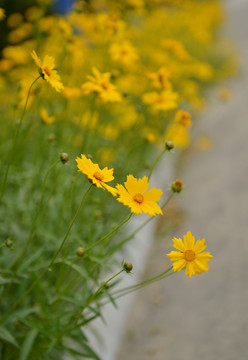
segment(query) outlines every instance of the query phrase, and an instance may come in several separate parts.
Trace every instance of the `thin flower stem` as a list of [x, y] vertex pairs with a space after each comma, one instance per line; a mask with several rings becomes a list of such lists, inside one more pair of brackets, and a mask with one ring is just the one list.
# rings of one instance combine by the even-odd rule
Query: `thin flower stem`
[[172, 265], [171, 267], [167, 269], [163, 272], [160, 274], [148, 279], [143, 281], [139, 283], [125, 288], [118, 290], [117, 290], [110, 295], [120, 294], [124, 294], [128, 291], [129, 292], [130, 290], [134, 291], [145, 286], [162, 279], [173, 269]]
[[126, 269], [122, 268], [121, 270], [112, 276], [99, 287], [92, 296], [90, 296], [86, 303], [83, 307], [79, 309], [79, 313], [78, 314], [74, 319], [72, 324], [61, 332], [58, 336], [60, 337], [77, 327], [78, 327], [78, 325], [77, 323], [81, 316], [82, 316], [83, 312], [97, 297], [101, 292], [104, 287], [111, 281], [119, 275]]
[[32, 83], [29, 88], [24, 107], [22, 114], [17, 124], [15, 135], [13, 141], [12, 150], [11, 148], [10, 156], [4, 177], [3, 183], [1, 188], [0, 199], [0, 205], [4, 194], [7, 182], [9, 171], [10, 166], [12, 162], [12, 159], [15, 153], [16, 145], [17, 141], [20, 131], [22, 123], [26, 110], [30, 94], [31, 90], [33, 86], [40, 77], [41, 79], [41, 75], [39, 75]]
[[23, 248], [21, 252], [13, 261], [10, 265], [9, 268], [10, 269], [21, 259], [22, 259], [26, 252], [32, 240], [36, 230], [36, 223], [42, 209], [42, 205], [43, 205], [45, 191], [46, 187], [46, 183], [48, 176], [53, 169], [57, 164], [61, 162], [61, 161], [62, 160], [58, 159], [50, 166], [45, 175], [42, 186], [42, 191], [38, 207], [38, 209], [34, 217], [30, 231], [29, 235], [27, 239], [26, 243]]
[[93, 96], [90, 107], [90, 118], [85, 125], [84, 138], [84, 139], [81, 151], [83, 153], [85, 150], [87, 143], [88, 145], [89, 135], [89, 125], [92, 123], [94, 115], [94, 111], [95, 101], [96, 97], [94, 93]]
[[[145, 282], [138, 284], [135, 286], [129, 288], [123, 289], [123, 291], [115, 295], [117, 296], [113, 296], [113, 300], [116, 300], [120, 298], [138, 290], [154, 282], [159, 281], [174, 274], [174, 271], [170, 271], [172, 270], [172, 267], [168, 269], [168, 271], [162, 276], [158, 276], [153, 279], [154, 280], [150, 279], [150, 281]], [[105, 302], [108, 303], [109, 301]], [[102, 304], [103, 305], [106, 303]]]
[[[119, 249], [119, 247], [121, 247], [127, 242], [133, 238], [136, 234], [137, 233], [145, 226], [151, 221], [155, 218], [154, 217], [150, 217], [132, 232], [128, 237], [124, 239], [117, 245]], [[167, 200], [165, 202], [161, 207], [163, 210], [170, 201], [174, 194], [175, 193], [171, 193]], [[115, 251], [115, 248], [114, 249]]]
[[0, 319], [0, 323], [3, 323], [8, 316], [19, 304], [32, 290], [36, 285], [43, 277], [47, 272], [49, 270], [50, 270], [62, 248], [69, 235], [71, 229], [82, 207], [84, 201], [87, 195], [91, 189], [93, 185], [90, 185], [90, 186], [85, 193], [76, 212], [76, 213], [69, 226], [64, 237], [58, 250], [57, 250], [49, 264], [41, 274], [31, 285], [23, 294], [13, 305], [9, 311]]
[[108, 238], [113, 234], [122, 226], [126, 223], [128, 222], [132, 215], [132, 213], [130, 213], [126, 219], [125, 219], [119, 224], [115, 227], [107, 234], [101, 238], [91, 245], [84, 250], [87, 251], [98, 245], [100, 243]]
[[148, 180], [150, 180], [150, 178], [156, 165], [159, 161], [162, 156], [166, 151], [166, 147], [158, 156], [154, 162], [151, 168], [148, 176]]
[[75, 214], [73, 219], [72, 219], [70, 224], [64, 237], [63, 241], [62, 241], [60, 246], [56, 253], [54, 255], [47, 269], [49, 269], [53, 264], [56, 258], [62, 249], [64, 244], [67, 239], [73, 225], [82, 207], [84, 201], [87, 195], [93, 186], [92, 183], [85, 193]]
[[[87, 307], [88, 307], [90, 303], [94, 301], [95, 299], [100, 293], [105, 286], [111, 281], [119, 275], [124, 271], [126, 270], [124, 268], [122, 269], [114, 275], [111, 277], [100, 286], [96, 291], [88, 300], [84, 306], [81, 310], [82, 313]], [[80, 314], [81, 316], [81, 313]]]

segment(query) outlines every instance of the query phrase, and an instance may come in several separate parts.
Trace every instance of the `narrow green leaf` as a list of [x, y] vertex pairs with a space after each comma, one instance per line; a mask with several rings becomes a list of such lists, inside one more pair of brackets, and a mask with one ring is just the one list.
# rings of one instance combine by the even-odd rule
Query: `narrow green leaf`
[[32, 313], [37, 312], [37, 309], [35, 308], [28, 308], [24, 309], [18, 310], [14, 312], [9, 316], [5, 322], [6, 323], [10, 323], [19, 319], [21, 319]]
[[0, 329], [0, 338], [10, 343], [18, 348], [19, 348], [19, 345], [15, 339], [7, 329], [1, 326]]
[[31, 329], [27, 334], [23, 343], [21, 347], [19, 356], [18, 360], [27, 360], [31, 350], [34, 343], [34, 341], [38, 333], [38, 330], [36, 329]]

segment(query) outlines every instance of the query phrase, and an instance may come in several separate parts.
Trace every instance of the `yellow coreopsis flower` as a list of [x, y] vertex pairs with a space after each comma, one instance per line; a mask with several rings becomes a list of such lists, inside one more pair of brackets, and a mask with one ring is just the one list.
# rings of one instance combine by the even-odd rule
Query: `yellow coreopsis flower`
[[55, 68], [55, 61], [53, 57], [51, 56], [46, 55], [44, 58], [43, 63], [41, 60], [37, 55], [34, 49], [31, 53], [31, 55], [39, 69], [39, 72], [43, 79], [47, 81], [51, 86], [55, 88], [56, 91], [60, 92], [64, 87], [58, 74], [56, 69]]
[[131, 208], [131, 212], [137, 214], [146, 213], [150, 215], [150, 216], [154, 216], [158, 214], [162, 214], [162, 211], [160, 207], [156, 202], [159, 201], [163, 193], [161, 189], [152, 188], [148, 190], [149, 186], [148, 177], [145, 176], [141, 179], [137, 179], [132, 175], [128, 175], [127, 180], [124, 184], [124, 186], [119, 184], [116, 187], [118, 191], [119, 197], [117, 200], [125, 205], [129, 206]]
[[6, 17], [5, 12], [6, 11], [2, 8], [0, 8], [0, 21], [4, 19]]
[[98, 98], [104, 102], [120, 102], [122, 99], [121, 94], [116, 90], [116, 86], [110, 83], [110, 78], [111, 74], [109, 72], [105, 73], [100, 73], [99, 70], [94, 67], [92, 70], [94, 76], [89, 75], [87, 77], [89, 81], [88, 81], [82, 85], [82, 88], [85, 94], [97, 93]]
[[169, 110], [173, 109], [177, 107], [178, 94], [168, 89], [161, 92], [162, 93], [152, 92], [144, 94], [142, 98], [144, 103], [147, 104], [152, 105], [152, 106], [155, 111], [160, 110]]
[[166, 130], [165, 137], [165, 142], [168, 141], [172, 141], [175, 146], [180, 148], [184, 149], [188, 147], [190, 143], [190, 134], [188, 130], [184, 125], [176, 123], [172, 123]]
[[206, 247], [205, 243], [205, 239], [200, 240], [200, 239], [195, 242], [195, 238], [189, 230], [186, 235], [183, 236], [183, 241], [179, 238], [173, 238], [173, 247], [180, 251], [172, 251], [168, 254], [166, 256], [170, 258], [171, 261], [174, 261], [173, 266], [173, 270], [176, 272], [181, 271], [186, 265], [185, 275], [188, 275], [191, 279], [192, 275], [193, 275], [202, 273], [209, 270], [208, 263], [213, 257], [210, 252], [202, 252]]
[[192, 126], [191, 115], [190, 113], [180, 109], [178, 110], [177, 110], [174, 121], [175, 123], [190, 127]]
[[94, 163], [84, 155], [82, 154], [81, 153], [81, 158], [77, 157], [76, 159], [78, 170], [79, 171], [86, 175], [87, 175], [88, 178], [96, 187], [108, 190], [113, 196], [116, 196], [118, 191], [114, 188], [106, 184], [114, 179], [113, 172], [113, 168], [109, 170], [106, 166], [104, 169], [100, 169], [99, 165]]
[[118, 62], [127, 67], [131, 67], [138, 58], [137, 51], [134, 47], [128, 40], [124, 40], [116, 43], [113, 43], [110, 47], [109, 51], [111, 56], [113, 60], [114, 61]]
[[46, 108], [41, 108], [40, 111], [40, 115], [43, 122], [48, 125], [53, 123], [55, 121], [55, 117], [54, 116], [50, 116], [49, 117], [48, 112]]
[[168, 69], [164, 66], [157, 70], [159, 71], [153, 73], [149, 73], [148, 76], [152, 81], [152, 86], [156, 88], [165, 88], [169, 89], [172, 87], [170, 81], [168, 80], [171, 76], [171, 74]]

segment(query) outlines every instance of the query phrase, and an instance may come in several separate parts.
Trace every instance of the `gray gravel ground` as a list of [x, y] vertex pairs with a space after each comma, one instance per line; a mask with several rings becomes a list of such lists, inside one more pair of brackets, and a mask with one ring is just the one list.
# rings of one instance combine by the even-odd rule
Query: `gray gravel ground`
[[[200, 360], [244, 360], [248, 359], [248, 244], [247, 236], [248, 226], [248, 96], [248, 0], [226, 1], [229, 17], [228, 34], [236, 40], [238, 49], [243, 58], [242, 75], [231, 84], [232, 100], [225, 104], [215, 103], [204, 117], [198, 128], [199, 133], [209, 136], [213, 144], [212, 150], [205, 152], [190, 152], [184, 159], [184, 169], [179, 175], [187, 185], [184, 192], [178, 197], [177, 202], [186, 214], [182, 226], [169, 234], [169, 238], [175, 236], [180, 237], [189, 229], [198, 238], [206, 237], [207, 251], [213, 252], [214, 258], [210, 265], [210, 271], [190, 279], [181, 272], [140, 291], [136, 296], [130, 316], [127, 320], [126, 334], [121, 347], [118, 360]], [[172, 250], [171, 243], [167, 238], [160, 236], [151, 249], [146, 274], [151, 275], [165, 268], [165, 254]]]

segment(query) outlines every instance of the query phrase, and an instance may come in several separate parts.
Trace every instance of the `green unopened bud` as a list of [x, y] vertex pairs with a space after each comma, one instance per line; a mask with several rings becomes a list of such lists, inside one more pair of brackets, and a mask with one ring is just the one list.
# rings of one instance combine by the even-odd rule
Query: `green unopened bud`
[[168, 141], [165, 143], [165, 147], [167, 151], [169, 151], [173, 149], [174, 147], [174, 145], [172, 141]]
[[175, 193], [180, 193], [183, 189], [183, 181], [179, 179], [175, 180], [171, 185], [171, 190]]
[[56, 135], [52, 133], [48, 135], [48, 141], [50, 142], [54, 142], [56, 138]]
[[64, 163], [65, 163], [69, 161], [69, 157], [67, 153], [61, 153], [60, 158], [63, 164]]
[[127, 263], [126, 261], [123, 265], [124, 270], [128, 273], [132, 271], [133, 267], [132, 263], [127, 261]]
[[13, 242], [9, 237], [5, 242], [6, 247], [11, 248], [13, 246]]
[[77, 256], [82, 257], [84, 256], [85, 252], [85, 251], [83, 247], [79, 247], [76, 251]]

